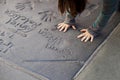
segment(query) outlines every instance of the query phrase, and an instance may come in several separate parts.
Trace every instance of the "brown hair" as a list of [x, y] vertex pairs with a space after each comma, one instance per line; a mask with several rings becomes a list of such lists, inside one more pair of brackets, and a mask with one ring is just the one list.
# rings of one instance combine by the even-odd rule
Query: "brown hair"
[[60, 10], [61, 14], [66, 13], [64, 12], [69, 11], [70, 12], [72, 16], [76, 16], [78, 14], [76, 13], [81, 13], [85, 8], [87, 1], [88, 0], [58, 0], [58, 9]]

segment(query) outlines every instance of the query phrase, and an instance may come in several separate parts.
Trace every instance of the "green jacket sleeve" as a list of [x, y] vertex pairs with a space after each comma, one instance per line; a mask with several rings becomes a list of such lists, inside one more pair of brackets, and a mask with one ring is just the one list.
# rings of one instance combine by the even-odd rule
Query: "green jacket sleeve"
[[95, 34], [97, 32], [99, 32], [103, 29], [104, 25], [105, 27], [109, 19], [112, 15], [113, 13], [117, 8], [117, 2], [120, 0], [103, 0], [103, 6], [102, 10], [96, 20], [93, 24], [92, 27], [89, 28], [90, 34], [91, 32]]
[[64, 23], [71, 25], [75, 25], [75, 17], [74, 17], [70, 14], [71, 13], [67, 11], [66, 14], [66, 15]]

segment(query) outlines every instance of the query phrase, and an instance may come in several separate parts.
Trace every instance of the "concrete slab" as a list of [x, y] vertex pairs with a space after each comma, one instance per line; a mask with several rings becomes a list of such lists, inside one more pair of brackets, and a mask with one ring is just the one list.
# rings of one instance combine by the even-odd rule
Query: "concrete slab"
[[[78, 39], [76, 39], [77, 35], [79, 35], [79, 30], [85, 26], [86, 27], [92, 24], [96, 18], [100, 10], [100, 8], [101, 0], [91, 0], [92, 3], [88, 5], [88, 6], [81, 16], [77, 16], [76, 20], [79, 26], [77, 30], [78, 31], [70, 30], [65, 33], [60, 32], [56, 29], [56, 25], [64, 20], [64, 17], [61, 17], [58, 12], [57, 7], [57, 0], [34, 0], [36, 1], [30, 0], [1, 0], [0, 9], [0, 39], [0, 55], [2, 59], [10, 61], [28, 70], [48, 78], [51, 80], [71, 80], [78, 70], [80, 70], [84, 64], [89, 58], [97, 47], [102, 43], [107, 36], [114, 28], [118, 23], [120, 18], [119, 14], [114, 15], [114, 21], [109, 22], [112, 25], [107, 26], [105, 30], [102, 32], [105, 34], [98, 38], [92, 43], [88, 42], [89, 43], [83, 43]], [[90, 6], [93, 5], [93, 7]]]
[[13, 68], [5, 63], [5, 62], [0, 60], [0, 80], [41, 80], [43, 79], [38, 79], [28, 74], [23, 72], [20, 70]]
[[120, 71], [120, 48], [119, 50], [120, 46], [120, 24], [119, 24], [112, 33], [102, 45], [96, 52], [96, 56], [94, 58], [84, 70], [77, 76], [76, 76], [74, 80], [120, 80], [120, 75], [119, 77]]

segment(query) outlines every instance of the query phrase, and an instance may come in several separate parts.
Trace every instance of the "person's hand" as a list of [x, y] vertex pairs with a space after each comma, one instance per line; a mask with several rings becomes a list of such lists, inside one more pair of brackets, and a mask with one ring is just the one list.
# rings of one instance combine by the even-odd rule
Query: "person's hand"
[[73, 25], [71, 27], [71, 25], [63, 23], [58, 24], [58, 27], [57, 27], [59, 30], [60, 31], [66, 32], [68, 29], [68, 28], [72, 27], [75, 31], [76, 27]]
[[81, 30], [82, 34], [78, 35], [77, 38], [81, 38], [81, 41], [86, 42], [90, 40], [92, 42], [93, 42], [94, 36], [93, 35], [89, 33], [88, 29], [83, 29]]

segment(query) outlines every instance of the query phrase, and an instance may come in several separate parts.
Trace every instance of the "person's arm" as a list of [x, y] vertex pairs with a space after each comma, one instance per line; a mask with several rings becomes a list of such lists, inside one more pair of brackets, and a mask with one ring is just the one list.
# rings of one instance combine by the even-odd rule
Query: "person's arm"
[[112, 15], [115, 10], [116, 10], [117, 6], [117, 4], [118, 0], [103, 0], [103, 6], [102, 10], [96, 20], [93, 24], [92, 26], [91, 26], [87, 29], [83, 29], [81, 30], [82, 34], [78, 35], [77, 38], [81, 38], [81, 41], [87, 42], [89, 39], [92, 43], [94, 39], [94, 38], [98, 36], [99, 36], [100, 33], [104, 26], [106, 26], [107, 23], [109, 19]]
[[75, 19], [76, 15], [75, 17], [70, 14], [71, 13], [67, 11], [66, 14], [64, 22], [65, 24], [74, 25], [75, 23]]
[[96, 20], [91, 27], [88, 28], [90, 29], [88, 29], [90, 33], [94, 35], [95, 36], [97, 36], [101, 30], [102, 30], [104, 26], [106, 26], [107, 23], [109, 19], [112, 15], [113, 13], [117, 8], [117, 4], [118, 0], [103, 0], [103, 6], [102, 10]]

